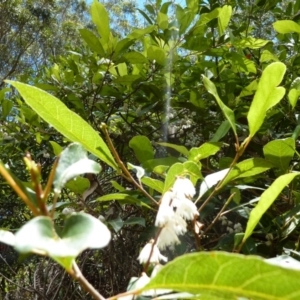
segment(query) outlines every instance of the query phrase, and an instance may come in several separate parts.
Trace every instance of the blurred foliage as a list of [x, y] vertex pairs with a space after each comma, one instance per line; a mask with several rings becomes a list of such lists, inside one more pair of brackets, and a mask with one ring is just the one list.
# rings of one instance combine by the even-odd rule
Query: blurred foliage
[[[173, 252], [168, 250], [168, 256], [173, 257], [196, 249], [232, 251], [236, 249], [237, 233], [244, 232], [252, 209], [261, 193], [280, 175], [299, 170], [298, 137], [300, 132], [299, 109], [300, 82], [299, 31], [284, 32], [272, 24], [280, 20], [290, 20], [299, 25], [300, 0], [205, 1], [189, 0], [181, 6], [173, 2], [151, 1], [138, 11], [130, 1], [104, 1], [109, 13], [111, 33], [102, 31], [88, 16], [88, 5], [82, 1], [1, 1], [0, 7], [4, 14], [0, 21], [1, 39], [0, 47], [1, 105], [1, 158], [22, 181], [30, 180], [21, 161], [26, 150], [41, 164], [45, 181], [56, 156], [70, 141], [46, 123], [8, 85], [4, 86], [3, 80], [16, 78], [49, 92], [89, 123], [104, 139], [99, 126], [106, 122], [111, 139], [122, 161], [144, 167], [147, 176], [160, 181], [165, 178], [166, 170], [175, 163], [186, 161], [186, 155], [174, 145], [186, 147], [187, 151], [208, 142], [221, 142], [220, 151], [199, 160], [203, 177], [229, 167], [236, 153], [236, 139], [215, 99], [204, 86], [202, 75], [206, 76], [215, 85], [217, 93], [224, 104], [234, 112], [238, 141], [242, 143], [249, 133], [247, 115], [263, 71], [270, 63], [280, 61], [286, 65], [287, 71], [281, 84], [287, 90], [283, 100], [268, 111], [264, 122], [244, 152], [243, 158], [266, 158], [276, 165], [266, 172], [236, 179], [221, 188], [201, 211], [200, 220], [207, 228], [233, 192], [234, 197], [220, 218], [202, 235], [198, 246], [192, 235], [185, 235], [180, 246]], [[149, 203], [145, 195], [106, 164], [102, 163], [103, 172], [99, 175], [86, 174], [82, 190], [73, 186], [63, 189], [57, 211], [56, 220], [59, 226], [65, 217], [62, 211], [66, 207], [79, 211], [83, 210], [97, 217], [103, 215], [115, 235], [106, 250], [84, 252], [79, 259], [79, 264], [90, 281], [108, 296], [125, 290], [130, 277], [140, 272], [136, 259], [140, 248], [151, 236], [155, 211], [145, 208]], [[16, 299], [22, 294], [24, 299], [32, 299], [33, 292], [46, 299], [88, 299], [75, 283], [71, 281], [57, 265], [47, 259], [31, 258], [18, 263], [12, 250], [5, 252], [0, 247], [0, 262], [7, 267], [1, 283], [2, 293]], [[298, 260], [300, 183], [297, 178], [282, 191], [274, 203], [262, 217], [254, 232], [241, 249], [242, 253], [271, 257], [285, 253], [293, 253]], [[7, 185], [2, 181], [0, 204], [0, 226], [14, 231], [31, 218], [29, 214]], [[144, 160], [136, 149], [151, 149], [134, 139], [138, 136], [147, 136], [153, 151], [153, 157]], [[161, 193], [152, 187], [146, 190], [158, 201]], [[286, 138], [293, 151], [285, 153], [286, 147], [279, 142]], [[125, 223], [132, 218], [144, 219], [145, 227], [139, 222]], [[201, 199], [197, 205], [201, 206], [205, 199]], [[1, 259], [7, 259], [9, 267]], [[275, 164], [280, 159], [284, 164]]]

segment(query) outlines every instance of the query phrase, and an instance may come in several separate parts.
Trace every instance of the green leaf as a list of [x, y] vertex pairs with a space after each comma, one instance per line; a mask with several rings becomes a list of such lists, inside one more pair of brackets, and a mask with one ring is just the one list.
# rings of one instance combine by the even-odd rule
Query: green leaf
[[16, 88], [29, 106], [35, 111], [47, 122], [67, 138], [74, 142], [78, 142], [83, 145], [86, 149], [106, 163], [114, 169], [119, 169], [109, 149], [98, 133], [85, 121], [79, 116], [68, 108], [58, 99], [42, 90], [19, 82], [7, 81], [10, 84]]
[[288, 99], [293, 109], [294, 109], [300, 96], [300, 90], [294, 89], [294, 88], [290, 90], [288, 94]]
[[99, 34], [103, 40], [107, 43], [109, 40], [110, 34], [109, 19], [108, 14], [104, 6], [101, 4], [96, 0], [94, 0], [91, 6], [91, 15], [93, 23], [96, 25]]
[[148, 160], [150, 160], [154, 158], [154, 153], [153, 148], [149, 139], [145, 136], [136, 136], [132, 138], [129, 143], [129, 147], [133, 149], [138, 160], [142, 163]]
[[171, 166], [176, 163], [179, 162], [178, 158], [172, 157], [173, 156], [169, 157], [161, 158], [146, 160], [148, 161], [143, 162], [142, 166], [146, 169], [152, 171], [158, 166]]
[[160, 29], [164, 30], [168, 28], [168, 16], [165, 14], [161, 12], [158, 12], [157, 19], [157, 23]]
[[164, 183], [162, 181], [148, 177], [143, 177], [141, 181], [143, 184], [155, 190], [160, 193], [163, 193], [164, 185]]
[[295, 33], [300, 33], [300, 25], [293, 21], [289, 20], [279, 20], [281, 21], [277, 21], [274, 23], [273, 24], [274, 29], [278, 32], [282, 34], [290, 33], [297, 32]]
[[296, 176], [300, 175], [299, 171], [294, 173], [285, 174], [277, 178], [267, 190], [263, 192], [256, 207], [251, 211], [250, 215], [245, 232], [244, 236], [243, 241], [246, 241], [249, 236], [250, 236], [263, 215], [269, 208], [273, 203], [281, 192]]
[[267, 40], [259, 39], [252, 37], [246, 37], [248, 38], [243, 38], [240, 40], [234, 41], [233, 44], [235, 47], [242, 48], [258, 49], [266, 45], [266, 44], [270, 42]]
[[175, 259], [162, 268], [158, 273], [143, 290], [166, 289], [190, 293], [194, 295], [198, 295], [197, 299], [211, 300], [224, 299], [282, 300], [285, 299], [296, 300], [299, 298], [300, 290], [298, 282], [300, 272], [293, 270], [272, 265], [260, 257], [256, 256], [249, 256], [217, 251], [219, 252], [207, 252], [193, 253], [181, 256]]
[[119, 217], [116, 217], [118, 218], [109, 221], [106, 223], [110, 224], [116, 233], [120, 231], [122, 228], [124, 224], [123, 220]]
[[147, 27], [142, 29], [136, 29], [131, 32], [127, 37], [131, 39], [138, 39], [145, 36], [145, 35], [153, 32], [156, 28], [156, 26], [155, 25], [151, 25]]
[[288, 170], [290, 162], [294, 155], [295, 151], [295, 140], [292, 138], [286, 138], [288, 139], [278, 140], [274, 140], [270, 142], [263, 147], [263, 150], [265, 158], [280, 169], [285, 172]]
[[82, 37], [90, 48], [91, 50], [104, 57], [105, 56], [105, 52], [101, 43], [94, 33], [87, 29], [79, 29], [79, 31]]
[[224, 120], [218, 128], [214, 135], [210, 141], [211, 142], [217, 142], [225, 136], [228, 132], [231, 127], [231, 126], [228, 120]]
[[49, 142], [51, 145], [54, 153], [57, 157], [63, 150], [63, 148], [57, 143], [53, 141], [49, 141]]
[[144, 227], [146, 226], [145, 219], [141, 217], [132, 217], [124, 221], [124, 225], [139, 225]]
[[[36, 217], [24, 225], [15, 235], [15, 248], [18, 252], [25, 253], [31, 252], [44, 255], [48, 255], [61, 264], [69, 270], [71, 269], [73, 259], [77, 256], [84, 250], [88, 248], [104, 248], [109, 242], [112, 234], [102, 222], [89, 214], [80, 213], [78, 214], [73, 214], [66, 220], [64, 228], [60, 237], [56, 233], [51, 218], [43, 216]], [[61, 258], [65, 258], [67, 260], [61, 260]], [[64, 265], [64, 261], [69, 264]]]
[[168, 147], [173, 149], [187, 157], [189, 154], [189, 153], [188, 149], [184, 146], [174, 144], [163, 142], [158, 142], [160, 143], [156, 143], [164, 147]]
[[195, 147], [190, 150], [189, 153], [188, 159], [192, 161], [197, 162], [212, 155], [213, 155], [219, 151], [222, 146], [222, 143], [214, 142], [207, 142], [209, 143], [204, 143], [204, 144], [197, 148], [195, 148]]
[[108, 194], [97, 198], [95, 201], [101, 201], [101, 202], [105, 201], [118, 200], [122, 200], [127, 201], [133, 203], [137, 203], [140, 201], [135, 197], [134, 197], [128, 193], [111, 193], [113, 194]]
[[203, 75], [203, 79], [204, 85], [208, 92], [214, 96], [219, 106], [230, 124], [235, 134], [236, 135], [237, 135], [235, 121], [235, 117], [233, 111], [225, 105], [222, 101], [219, 96], [216, 88], [213, 82]]
[[2, 102], [2, 117], [5, 118], [8, 116], [11, 111], [11, 108], [12, 110], [14, 104], [13, 103], [12, 101], [5, 99], [4, 99], [0, 102]]
[[166, 55], [164, 50], [163, 49], [156, 46], [150, 46], [147, 50], [147, 58], [150, 60], [155, 61], [159, 64], [163, 66], [165, 65], [166, 61]]
[[87, 173], [91, 173], [96, 174], [101, 171], [101, 166], [93, 160], [88, 159], [86, 150], [78, 143], [74, 143], [70, 145], [61, 153], [56, 171], [54, 181], [53, 183], [54, 187], [54, 191], [59, 194], [66, 183], [66, 182], [75, 177]]
[[218, 27], [219, 35], [223, 35], [229, 23], [232, 13], [232, 7], [228, 5], [224, 5], [220, 10], [219, 12], [218, 19]]
[[250, 136], [253, 137], [262, 125], [268, 110], [279, 102], [283, 97], [285, 93], [285, 87], [277, 87], [282, 80], [286, 70], [286, 66], [280, 62], [275, 62], [266, 67], [258, 84], [258, 87], [253, 100], [250, 107], [247, 117], [249, 125]]
[[266, 171], [273, 167], [272, 163], [264, 159], [260, 158], [251, 158], [242, 161], [236, 164], [230, 172], [224, 181], [222, 185], [223, 186], [227, 184], [229, 182], [236, 179], [240, 178], [251, 177]]
[[88, 188], [89, 190], [90, 185], [90, 181], [86, 178], [80, 177], [80, 176], [68, 181], [64, 186], [73, 192], [77, 194], [83, 194]]
[[131, 51], [133, 52], [125, 53], [122, 57], [128, 62], [134, 64], [139, 64], [148, 63], [148, 59], [141, 53], [135, 51]]
[[272, 53], [268, 50], [264, 50], [261, 55], [260, 60], [260, 62], [273, 61], [279, 61], [278, 57]]

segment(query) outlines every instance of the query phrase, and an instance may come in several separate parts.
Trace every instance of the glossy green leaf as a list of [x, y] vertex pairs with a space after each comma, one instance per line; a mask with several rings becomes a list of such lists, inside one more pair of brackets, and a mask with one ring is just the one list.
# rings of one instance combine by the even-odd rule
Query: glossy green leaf
[[141, 162], [142, 163], [148, 160], [150, 160], [154, 158], [154, 153], [153, 148], [149, 139], [145, 136], [136, 136], [132, 138], [129, 143], [129, 147], [133, 149], [136, 156], [140, 163]]
[[300, 175], [299, 171], [294, 173], [285, 174], [277, 178], [267, 190], [263, 192], [256, 207], [251, 211], [250, 215], [245, 232], [243, 240], [244, 241], [251, 235], [256, 226], [259, 222], [261, 218], [273, 203], [281, 192], [295, 177]]
[[101, 43], [94, 33], [87, 29], [80, 29], [79, 31], [82, 37], [90, 48], [91, 50], [104, 57], [105, 56], [105, 52]]
[[291, 20], [279, 20], [281, 21], [277, 21], [274, 23], [273, 24], [274, 29], [278, 32], [282, 34], [290, 33], [297, 32], [295, 33], [300, 33], [300, 25], [295, 22]]
[[176, 163], [179, 162], [178, 158], [172, 157], [171, 156], [169, 157], [153, 159], [148, 160], [143, 163], [142, 166], [146, 169], [152, 171], [157, 167], [160, 166], [171, 166]]
[[29, 106], [35, 111], [47, 122], [62, 134], [72, 141], [81, 143], [85, 148], [110, 166], [114, 169], [117, 169], [118, 167], [109, 149], [98, 133], [85, 121], [79, 116], [69, 109], [59, 100], [53, 96], [39, 89], [19, 82], [7, 81], [10, 84], [16, 88]]
[[[67, 218], [64, 228], [60, 237], [55, 232], [51, 218], [43, 216], [37, 217], [26, 223], [15, 235], [15, 249], [21, 253], [26, 253], [33, 252], [38, 254], [47, 255], [51, 257], [58, 262], [61, 263], [65, 260], [57, 259], [58, 258], [67, 258], [67, 262], [69, 263], [84, 250], [88, 248], [104, 248], [109, 242], [111, 237], [111, 233], [101, 221], [88, 214], [82, 213], [74, 214]], [[71, 265], [62, 265], [70, 271]]]
[[168, 147], [173, 149], [187, 157], [189, 154], [189, 153], [188, 149], [184, 146], [174, 144], [170, 143], [162, 142], [158, 142], [160, 143], [156, 143], [164, 147]]
[[145, 36], [145, 35], [150, 33], [154, 31], [156, 27], [155, 25], [151, 25], [147, 27], [142, 29], [136, 29], [131, 32], [127, 37], [131, 39], [138, 39]]
[[295, 151], [295, 140], [292, 138], [286, 138], [288, 139], [278, 140], [274, 140], [265, 145], [263, 148], [264, 155], [266, 159], [283, 171], [287, 171], [291, 160], [293, 158]]
[[272, 265], [260, 257], [256, 256], [248, 256], [224, 252], [201, 252], [184, 255], [175, 259], [162, 268], [158, 273], [143, 290], [166, 289], [190, 293], [194, 295], [198, 295], [197, 299], [211, 300], [226, 299], [281, 300], [285, 299], [296, 300], [299, 298], [300, 290], [298, 282], [300, 272], [293, 270]]
[[218, 17], [218, 30], [220, 35], [223, 35], [229, 23], [232, 13], [232, 7], [229, 5], [225, 5], [220, 9]]
[[293, 109], [294, 109], [300, 96], [300, 90], [294, 89], [294, 88], [290, 90], [288, 94], [288, 99]]
[[141, 181], [143, 184], [155, 190], [160, 193], [163, 193], [164, 185], [164, 183], [162, 181], [148, 177], [143, 177]]
[[108, 42], [110, 36], [110, 32], [109, 19], [108, 14], [104, 6], [96, 0], [94, 0], [91, 6], [91, 15], [93, 23], [96, 25], [99, 34], [102, 39], [106, 42]]
[[268, 110], [279, 102], [283, 97], [285, 93], [285, 87], [277, 87], [282, 80], [286, 70], [286, 66], [280, 62], [275, 62], [266, 67], [259, 82], [258, 87], [253, 100], [250, 107], [247, 118], [249, 125], [250, 136], [253, 137], [262, 125]]
[[196, 162], [213, 155], [217, 153], [221, 148], [222, 147], [222, 143], [214, 142], [207, 142], [209, 143], [204, 143], [204, 144], [197, 148], [195, 147], [190, 150], [189, 153], [188, 159], [193, 161]]
[[235, 119], [234, 112], [223, 103], [219, 96], [216, 88], [213, 82], [203, 75], [203, 79], [204, 85], [208, 92], [214, 96], [219, 106], [224, 114], [226, 118], [230, 124], [235, 134], [237, 134], [236, 129]]
[[101, 166], [93, 160], [88, 159], [86, 150], [78, 143], [74, 143], [70, 145], [61, 153], [56, 171], [54, 181], [53, 183], [54, 187], [54, 191], [59, 194], [66, 183], [66, 182], [75, 177], [86, 173], [98, 174], [101, 170]]

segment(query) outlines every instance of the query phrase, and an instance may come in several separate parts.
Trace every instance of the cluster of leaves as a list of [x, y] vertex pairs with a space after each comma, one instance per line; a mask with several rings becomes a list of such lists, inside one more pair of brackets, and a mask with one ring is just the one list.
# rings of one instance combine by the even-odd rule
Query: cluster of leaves
[[[18, 82], [7, 82], [18, 90], [20, 97], [7, 88], [1, 91], [3, 122], [3, 153], [13, 148], [11, 140], [18, 139], [18, 148], [1, 158], [13, 168], [20, 165], [20, 151], [29, 150], [46, 161], [45, 174], [49, 172], [52, 160], [69, 141], [81, 143], [102, 165], [102, 173], [96, 176], [79, 177], [66, 185], [61, 182], [62, 200], [58, 203], [56, 221], [61, 225], [63, 208], [82, 209], [96, 216], [103, 215], [116, 238], [121, 240], [125, 230], [131, 230], [140, 238], [134, 245], [136, 249], [149, 238], [149, 229], [160, 198], [174, 183], [176, 176], [188, 176], [199, 189], [198, 204], [203, 231], [198, 234], [187, 234], [182, 238], [181, 245], [168, 253], [174, 257], [187, 252], [216, 250], [235, 251], [269, 258], [286, 253], [297, 258], [299, 242], [299, 171], [297, 141], [300, 131], [297, 99], [300, 95], [298, 40], [300, 31], [297, 14], [300, 7], [300, 1], [259, 1], [251, 3], [207, 1], [188, 0], [185, 7], [170, 2], [149, 4], [140, 13], [149, 25], [117, 34], [117, 27], [110, 26], [109, 16], [103, 5], [94, 0], [91, 9], [91, 17], [94, 25], [78, 30], [85, 47], [73, 47], [71, 51], [55, 58], [55, 62], [29, 81], [34, 87]], [[297, 297], [299, 291], [287, 288], [264, 290], [264, 276], [271, 273], [270, 281], [283, 276], [292, 280], [296, 271], [284, 270], [268, 265], [260, 259], [213, 252], [192, 255], [180, 258], [169, 264], [149, 285], [149, 289], [166, 288], [198, 295], [234, 296], [263, 298], [267, 294], [276, 297]], [[261, 269], [261, 276], [253, 281], [254, 275], [249, 271], [238, 279], [229, 279], [228, 274], [236, 275], [237, 265], [249, 270], [254, 266]], [[42, 249], [70, 271], [70, 265], [65, 265], [47, 247]], [[198, 266], [182, 269], [196, 261], [202, 261], [206, 262], [200, 267], [209, 273], [202, 273]], [[28, 176], [20, 171], [19, 178], [28, 182]], [[170, 276], [170, 269], [179, 269], [175, 276]], [[6, 228], [20, 227], [7, 221]], [[11, 243], [19, 250], [26, 246]], [[26, 251], [39, 248], [35, 243]], [[120, 254], [125, 250], [117, 247], [115, 251]], [[21, 221], [30, 217], [26, 211]], [[124, 286], [120, 286], [114, 293], [124, 290]], [[269, 25], [265, 32], [260, 30]]]

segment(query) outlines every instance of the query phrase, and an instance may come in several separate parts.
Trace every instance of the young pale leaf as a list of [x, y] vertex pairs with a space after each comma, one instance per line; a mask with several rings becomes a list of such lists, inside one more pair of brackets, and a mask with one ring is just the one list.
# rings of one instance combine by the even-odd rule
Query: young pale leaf
[[56, 171], [54, 181], [53, 183], [54, 187], [54, 191], [59, 194], [66, 183], [66, 182], [75, 177], [87, 173], [91, 173], [96, 174], [101, 171], [101, 166], [93, 160], [88, 159], [86, 150], [78, 143], [73, 143], [64, 150], [61, 154]]
[[300, 271], [292, 270], [272, 265], [260, 257], [256, 256], [247, 256], [224, 252], [203, 252], [184, 255], [175, 259], [162, 268], [143, 290], [164, 289], [186, 292], [196, 295], [201, 295], [197, 299], [242, 299], [269, 300], [273, 299], [282, 300], [284, 299], [295, 300], [299, 299], [300, 290], [298, 279], [300, 275]]
[[29, 253], [31, 252], [44, 255], [48, 255], [61, 264], [65, 261], [68, 262], [68, 266], [63, 264], [64, 267], [70, 268], [69, 263], [84, 250], [88, 248], [104, 248], [109, 242], [111, 237], [111, 233], [101, 221], [88, 214], [80, 213], [69, 216], [66, 221], [64, 228], [60, 237], [56, 233], [51, 218], [43, 216], [36, 217], [24, 225], [15, 235], [15, 249], [21, 253]]
[[291, 20], [279, 20], [281, 21], [277, 21], [274, 23], [273, 24], [274, 29], [278, 32], [282, 34], [290, 33], [297, 32], [295, 33], [300, 33], [300, 25], [295, 22]]
[[145, 136], [136, 136], [132, 138], [129, 143], [129, 147], [133, 149], [136, 156], [139, 161], [139, 162], [143, 163], [145, 161], [150, 160], [154, 158], [154, 153], [153, 148], [149, 139]]
[[136, 175], [139, 181], [140, 181], [143, 176], [145, 175], [145, 171], [142, 167], [133, 165], [134, 164], [128, 163], [127, 163], [129, 171], [130, 170], [134, 170], [136, 171]]
[[72, 141], [81, 143], [85, 148], [110, 166], [114, 169], [118, 168], [116, 163], [106, 144], [96, 131], [84, 120], [78, 115], [66, 107], [60, 100], [44, 91], [34, 87], [19, 82], [7, 81], [10, 84], [16, 88], [27, 104], [43, 118], [47, 122], [66, 137]]
[[273, 203], [281, 192], [295, 177], [300, 175], [300, 172], [292, 173], [283, 175], [277, 178], [267, 190], [263, 192], [256, 207], [251, 211], [249, 220], [248, 220], [246, 229], [243, 241], [246, 241], [249, 236], [250, 236], [263, 215]]
[[15, 246], [15, 235], [12, 233], [8, 231], [4, 230], [1, 230], [0, 228], [0, 242], [4, 243], [11, 246]]
[[282, 80], [286, 70], [286, 66], [280, 62], [275, 62], [266, 67], [259, 82], [258, 87], [248, 113], [247, 117], [249, 125], [250, 136], [253, 137], [259, 129], [263, 123], [267, 112], [270, 108], [277, 104], [283, 97], [285, 93], [285, 87], [277, 87]]
[[295, 140], [292, 138], [286, 138], [288, 139], [278, 140], [274, 140], [265, 145], [263, 148], [264, 155], [266, 159], [272, 163], [272, 164], [280, 169], [285, 172], [288, 169], [290, 162], [294, 155], [295, 151]]
[[216, 88], [213, 82], [203, 75], [203, 79], [204, 85], [208, 92], [214, 96], [219, 106], [224, 114], [226, 118], [229, 122], [235, 134], [236, 135], [237, 135], [236, 128], [234, 112], [223, 103], [219, 96]]
[[232, 13], [232, 7], [228, 5], [224, 5], [220, 10], [218, 17], [218, 27], [219, 35], [223, 35], [227, 27], [231, 17]]
[[229, 170], [229, 168], [222, 170], [208, 175], [206, 176], [201, 184], [198, 199], [200, 199], [209, 189], [215, 185], [220, 181], [224, 179], [224, 177], [228, 174]]
[[108, 14], [104, 6], [101, 4], [96, 0], [94, 0], [94, 1], [91, 6], [91, 15], [93, 23], [96, 25], [99, 34], [103, 40], [107, 43], [109, 40], [110, 34], [109, 19]]

